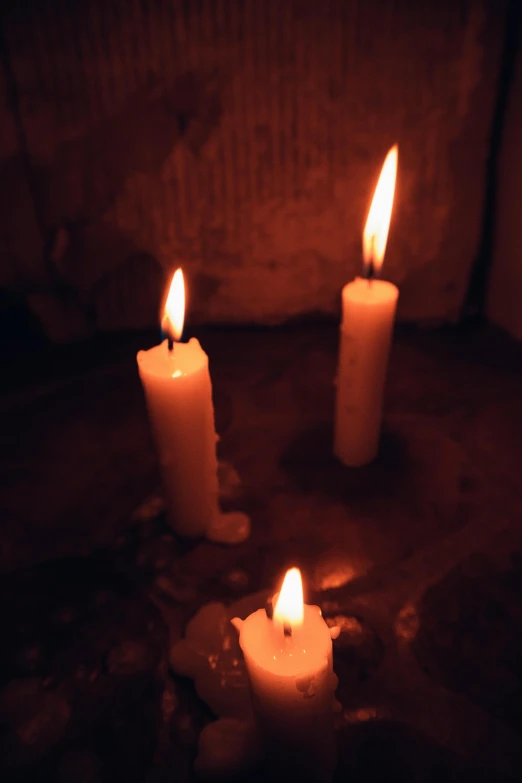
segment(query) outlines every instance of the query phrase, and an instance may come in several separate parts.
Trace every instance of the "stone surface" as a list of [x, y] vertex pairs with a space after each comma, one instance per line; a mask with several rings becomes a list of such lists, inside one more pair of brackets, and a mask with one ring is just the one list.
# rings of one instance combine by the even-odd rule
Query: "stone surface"
[[521, 641], [522, 635], [522, 535], [519, 550], [505, 552], [494, 560], [490, 553], [480, 556], [471, 556], [449, 572], [445, 578], [427, 591], [419, 607], [419, 629], [414, 644], [414, 650], [419, 662], [428, 675], [458, 693], [463, 693], [476, 704], [522, 729]]
[[161, 718], [161, 702], [165, 679], [166, 633], [160, 614], [129, 582], [95, 559], [57, 562], [3, 578], [1, 588], [2, 642], [0, 697], [0, 778], [8, 781], [56, 780], [63, 781], [95, 781], [109, 779], [141, 780], [153, 757]]
[[[75, 312], [75, 327], [112, 329], [156, 325], [163, 275], [182, 263], [190, 286], [190, 319], [200, 323], [282, 323], [309, 314], [337, 314], [340, 288], [360, 270], [362, 229], [375, 181], [387, 150], [397, 141], [400, 149], [398, 191], [384, 275], [401, 285], [400, 316], [406, 319], [457, 319], [481, 236], [485, 174], [508, 0], [479, 0], [415, 5], [403, 0], [383, 9], [379, 0], [329, 0], [318, 6], [315, 0], [212, 0], [141, 3], [78, 2], [73, 10], [56, 0], [29, 0], [6, 7], [2, 25], [27, 146], [34, 203], [27, 207], [29, 226], [34, 208], [40, 217], [42, 246], [51, 243], [57, 229], [68, 234], [68, 243], [58, 261], [43, 256], [23, 229], [24, 176], [16, 152], [7, 159], [2, 189], [16, 218], [16, 271], [27, 268], [37, 296], [31, 300], [49, 332], [63, 337], [64, 313]], [[3, 277], [16, 287], [14, 275], [2, 269]]]
[[[236, 547], [180, 541], [167, 526], [157, 489], [158, 475], [135, 365], [135, 351], [155, 341], [151, 334], [19, 356], [15, 365], [6, 362], [0, 403], [5, 447], [0, 456], [2, 646], [0, 657], [0, 778], [18, 783], [67, 782], [108, 780], [171, 781], [174, 768], [180, 781], [190, 780], [202, 730], [222, 711], [220, 672], [242, 672], [233, 636], [226, 631], [229, 615], [246, 616], [258, 591], [258, 606], [279, 585], [286, 566], [302, 567], [308, 602], [319, 603], [328, 622], [342, 629], [334, 644], [341, 710], [336, 717], [339, 749], [338, 781], [517, 780], [521, 775], [520, 710], [521, 501], [519, 463], [522, 446], [520, 346], [493, 329], [424, 331], [400, 329], [392, 350], [381, 451], [374, 465], [347, 471], [331, 457], [331, 440], [337, 329], [313, 326], [272, 330], [206, 330], [198, 334], [210, 358], [221, 459], [241, 477], [241, 491], [228, 495], [230, 506], [252, 517], [251, 538]], [[190, 679], [205, 668], [215, 675], [195, 689]], [[202, 622], [198, 610], [211, 602], [213, 610]], [[216, 633], [222, 642], [215, 650], [211, 640]]]

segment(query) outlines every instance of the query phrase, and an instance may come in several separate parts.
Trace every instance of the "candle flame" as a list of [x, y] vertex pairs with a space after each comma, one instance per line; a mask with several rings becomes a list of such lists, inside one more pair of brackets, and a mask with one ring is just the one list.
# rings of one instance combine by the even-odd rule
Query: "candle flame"
[[274, 620], [294, 626], [302, 624], [304, 615], [304, 606], [302, 580], [300, 571], [296, 568], [291, 568], [286, 574], [274, 610]]
[[365, 267], [371, 265], [376, 272], [381, 268], [385, 253], [393, 204], [398, 161], [398, 145], [394, 145], [389, 151], [384, 162], [371, 205], [363, 234], [363, 255]]
[[164, 308], [164, 314], [162, 326], [164, 331], [172, 338], [178, 342], [181, 338], [183, 330], [185, 310], [185, 291], [183, 273], [180, 267], [174, 273]]

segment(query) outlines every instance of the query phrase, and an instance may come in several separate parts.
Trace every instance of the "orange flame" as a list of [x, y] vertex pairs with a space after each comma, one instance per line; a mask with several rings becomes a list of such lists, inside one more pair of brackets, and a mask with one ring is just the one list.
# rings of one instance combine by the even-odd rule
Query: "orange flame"
[[394, 198], [398, 159], [398, 146], [394, 145], [388, 153], [384, 162], [371, 205], [363, 234], [363, 254], [365, 266], [372, 264], [376, 272], [382, 265], [385, 253]]
[[291, 568], [286, 574], [274, 610], [274, 619], [282, 623], [287, 623], [293, 626], [302, 624], [304, 615], [304, 606], [302, 580], [300, 571], [296, 568]]
[[172, 338], [178, 342], [181, 338], [183, 330], [185, 310], [185, 291], [183, 273], [179, 267], [174, 274], [170, 287], [164, 309], [163, 325], [163, 330]]

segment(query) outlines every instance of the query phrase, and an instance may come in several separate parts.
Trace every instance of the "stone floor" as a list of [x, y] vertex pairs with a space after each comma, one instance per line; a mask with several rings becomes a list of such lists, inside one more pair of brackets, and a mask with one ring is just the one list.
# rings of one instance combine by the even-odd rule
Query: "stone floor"
[[252, 592], [275, 587], [289, 563], [302, 566], [309, 601], [320, 602], [325, 615], [350, 618], [334, 649], [340, 701], [338, 781], [517, 780], [522, 773], [522, 481], [522, 347], [490, 328], [434, 331], [400, 330], [392, 352], [381, 453], [367, 469], [345, 470], [330, 454], [337, 332], [332, 326], [311, 325], [279, 330], [210, 330], [199, 335], [211, 361], [223, 488], [223, 505], [248, 511], [254, 523], [250, 541], [232, 549], [207, 542], [187, 544], [172, 536], [158, 508], [144, 501], [157, 495], [157, 471], [134, 357], [137, 349], [154, 343], [154, 335], [115, 338], [47, 352], [21, 351], [5, 368], [0, 403], [3, 445], [0, 461], [0, 550], [2, 638], [0, 653], [0, 780], [18, 782], [191, 781], [199, 731], [213, 716], [196, 695], [192, 683], [168, 673], [169, 650], [199, 607], [210, 599], [230, 603]]

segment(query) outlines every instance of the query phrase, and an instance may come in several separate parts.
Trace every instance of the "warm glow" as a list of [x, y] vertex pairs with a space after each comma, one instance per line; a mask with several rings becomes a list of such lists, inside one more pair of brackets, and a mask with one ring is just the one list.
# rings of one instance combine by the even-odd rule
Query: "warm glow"
[[163, 330], [172, 338], [178, 342], [181, 338], [183, 330], [185, 309], [185, 292], [182, 268], [178, 268], [174, 274], [169, 291], [164, 309]]
[[363, 234], [363, 254], [365, 266], [372, 265], [376, 272], [381, 268], [384, 257], [388, 235], [394, 197], [398, 159], [398, 146], [394, 145], [388, 153], [384, 162], [371, 205]]
[[273, 617], [280, 622], [289, 624], [291, 626], [299, 625], [303, 623], [304, 609], [303, 592], [301, 574], [298, 568], [291, 568], [286, 574], [274, 611]]

